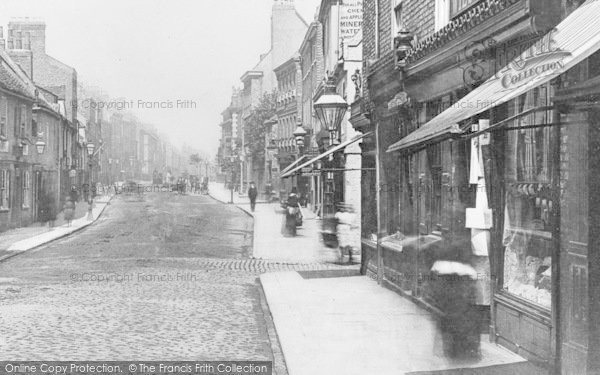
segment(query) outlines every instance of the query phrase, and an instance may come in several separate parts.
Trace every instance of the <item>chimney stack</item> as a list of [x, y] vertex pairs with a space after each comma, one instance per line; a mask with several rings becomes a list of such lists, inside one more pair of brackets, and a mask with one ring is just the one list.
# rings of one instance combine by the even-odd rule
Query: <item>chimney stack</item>
[[10, 21], [8, 25], [8, 32], [9, 36], [8, 45], [8, 49], [24, 49], [31, 50], [38, 53], [45, 53], [45, 32], [46, 26], [43, 21], [32, 20], [27, 18], [25, 19], [15, 19]]

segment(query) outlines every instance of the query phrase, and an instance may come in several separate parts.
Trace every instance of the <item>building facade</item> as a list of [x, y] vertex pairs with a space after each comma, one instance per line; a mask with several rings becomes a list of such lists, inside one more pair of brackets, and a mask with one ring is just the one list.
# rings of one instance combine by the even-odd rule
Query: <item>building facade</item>
[[[274, 69], [277, 79], [276, 110], [277, 123], [271, 130], [270, 139], [274, 140], [277, 149], [276, 156], [267, 161], [268, 181], [272, 181], [274, 190], [283, 198], [287, 197], [293, 186], [297, 187], [299, 196], [309, 194], [310, 190], [303, 178], [301, 182], [296, 175], [281, 180], [279, 171], [284, 170], [290, 165], [296, 162], [301, 156], [295, 141], [293, 133], [299, 124], [306, 126], [301, 113], [302, 87], [302, 79], [301, 60], [300, 56], [296, 55]], [[274, 175], [273, 170], [277, 170]]]
[[[252, 69], [245, 72], [240, 79], [243, 86], [239, 92], [240, 108], [237, 114], [240, 131], [247, 133], [251, 128], [262, 127], [264, 124], [255, 124], [251, 122], [252, 111], [260, 102], [265, 95], [273, 94], [277, 87], [277, 79], [274, 69], [288, 60], [296, 53], [308, 26], [295, 9], [294, 0], [273, 0], [271, 23], [271, 49], [266, 53], [261, 55], [258, 62]], [[246, 191], [248, 181], [254, 181], [260, 193], [264, 193], [267, 184], [273, 181], [266, 181], [270, 174], [267, 170], [269, 158], [265, 143], [265, 149], [250, 153], [245, 152], [246, 144], [244, 144], [240, 153], [243, 172], [240, 176], [241, 190]]]
[[[481, 331], [488, 331], [494, 341], [547, 368], [550, 373], [581, 374], [598, 370], [598, 333], [597, 260], [587, 249], [597, 238], [591, 229], [594, 206], [582, 208], [591, 199], [594, 180], [581, 180], [596, 167], [594, 157], [587, 153], [593, 145], [594, 106], [590, 101], [595, 91], [597, 44], [584, 44], [595, 31], [589, 19], [599, 16], [596, 2], [526, 1], [382, 1], [364, 2], [363, 93], [352, 105], [353, 122], [359, 131], [372, 131], [379, 136], [363, 141], [363, 166], [379, 167], [379, 181], [372, 173], [363, 174], [363, 194], [377, 193], [380, 199], [375, 202], [363, 200], [363, 270], [376, 275], [381, 282], [433, 308], [441, 306], [434, 293], [436, 280], [429, 276], [438, 259], [467, 262], [475, 271], [476, 305], [481, 313]], [[460, 256], [451, 252], [457, 248], [463, 249]]]

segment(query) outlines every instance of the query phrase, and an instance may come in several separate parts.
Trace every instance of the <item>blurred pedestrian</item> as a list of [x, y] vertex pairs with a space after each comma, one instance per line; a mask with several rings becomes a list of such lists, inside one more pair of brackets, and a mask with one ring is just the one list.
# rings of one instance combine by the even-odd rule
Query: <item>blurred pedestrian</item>
[[254, 182], [252, 181], [249, 186], [248, 191], [247, 193], [250, 200], [251, 211], [254, 212], [255, 210], [256, 201], [258, 193]]
[[72, 197], [67, 197], [63, 208], [63, 212], [64, 218], [67, 223], [67, 227], [68, 225], [70, 228], [75, 212], [75, 204], [71, 198]]
[[358, 227], [356, 223], [356, 217], [351, 206], [341, 203], [335, 216], [337, 223], [337, 228], [338, 244], [340, 252], [340, 262], [344, 262], [344, 255], [348, 253], [348, 262], [352, 264], [352, 254], [355, 246], [354, 241], [355, 234], [354, 232]]
[[48, 227], [51, 228], [54, 226], [54, 222], [56, 219], [56, 212], [55, 205], [56, 203], [53, 194], [50, 192], [45, 192], [40, 199], [40, 204], [39, 219], [42, 224], [48, 223]]
[[433, 287], [433, 295], [435, 302], [444, 314], [440, 319], [440, 329], [442, 333], [443, 350], [445, 355], [452, 358], [480, 358], [480, 329], [481, 325], [478, 311], [475, 307], [476, 297], [475, 285], [477, 273], [470, 264], [471, 252], [470, 241], [462, 241], [456, 240], [446, 246], [440, 245], [434, 255], [431, 278]]

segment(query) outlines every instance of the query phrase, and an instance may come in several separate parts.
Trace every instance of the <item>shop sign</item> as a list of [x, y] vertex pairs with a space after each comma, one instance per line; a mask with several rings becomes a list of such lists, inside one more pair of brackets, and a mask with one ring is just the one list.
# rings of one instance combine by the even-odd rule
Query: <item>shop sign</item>
[[[564, 68], [565, 64], [564, 59], [571, 56], [571, 52], [563, 50], [556, 43], [553, 37], [556, 30], [552, 30], [533, 45], [520, 53], [512, 59], [506, 66], [497, 73], [497, 77], [505, 89], [514, 89], [525, 85], [540, 76], [554, 73]], [[520, 52], [518, 47], [511, 47], [503, 56], [499, 56], [499, 61], [510, 58], [514, 54]]]
[[410, 98], [408, 96], [406, 92], [403, 91], [396, 94], [393, 99], [388, 102], [388, 110], [394, 109], [395, 108], [400, 107], [410, 102]]
[[343, 39], [351, 38], [358, 32], [362, 29], [363, 15], [363, 9], [362, 0], [353, 0], [346, 2], [340, 7], [340, 37]]

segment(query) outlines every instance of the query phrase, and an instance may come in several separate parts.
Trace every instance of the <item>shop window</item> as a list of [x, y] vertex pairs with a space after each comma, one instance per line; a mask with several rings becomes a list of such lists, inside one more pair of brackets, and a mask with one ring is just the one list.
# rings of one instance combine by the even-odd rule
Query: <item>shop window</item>
[[600, 75], [600, 51], [597, 51], [588, 58], [588, 62], [589, 70], [588, 78], [591, 78], [596, 77]]
[[432, 230], [441, 230], [442, 199], [442, 170], [441, 143], [437, 143], [437, 144], [430, 146], [427, 153], [431, 178], [431, 184], [429, 200], [430, 200], [429, 209], [431, 216], [431, 226]]
[[10, 171], [6, 170], [0, 170], [0, 210], [9, 210], [10, 206], [9, 204], [10, 202], [9, 198], [10, 196]]
[[[550, 111], [538, 111], [514, 120], [507, 130], [505, 157], [505, 196], [503, 245], [505, 249], [504, 260], [504, 289], [509, 293], [520, 297], [549, 309], [551, 304], [552, 225], [551, 218], [556, 203], [552, 201], [551, 186], [553, 175], [552, 151], [553, 137], [552, 127], [544, 125], [552, 122]], [[532, 90], [516, 99], [509, 105], [509, 115], [515, 115], [530, 109], [547, 105], [550, 86], [546, 85]]]

